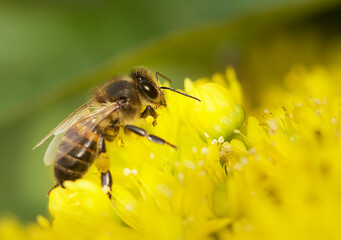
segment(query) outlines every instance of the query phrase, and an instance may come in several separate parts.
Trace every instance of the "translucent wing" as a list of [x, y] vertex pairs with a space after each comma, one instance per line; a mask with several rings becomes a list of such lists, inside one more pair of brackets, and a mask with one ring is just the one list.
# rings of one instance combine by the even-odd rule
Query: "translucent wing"
[[44, 158], [44, 163], [47, 165], [49, 165], [53, 163], [55, 159], [58, 149], [59, 145], [61, 140], [64, 135], [65, 134], [61, 134], [56, 136], [55, 136], [49, 145], [45, 153]]
[[[91, 132], [104, 120], [110, 115], [114, 113], [114, 112], [120, 108], [119, 104], [115, 102], [108, 105], [102, 107], [94, 111], [89, 114], [84, 115], [70, 126], [68, 129], [80, 123], [84, 125], [86, 125], [85, 132], [82, 132], [82, 136], [87, 135]], [[63, 137], [67, 131], [62, 131], [64, 132], [61, 132], [57, 135], [55, 137], [51, 142], [45, 154], [44, 159], [45, 164], [48, 165], [58, 160], [56, 157], [61, 141]], [[76, 138], [72, 141], [75, 143], [81, 143], [76, 141], [80, 141], [81, 141], [85, 138], [81, 137], [77, 140], [76, 139], [78, 138]], [[64, 151], [66, 152], [70, 151], [73, 147], [74, 146], [70, 145], [70, 149]]]
[[51, 131], [41, 140], [33, 147], [33, 150], [39, 146], [43, 143], [52, 135], [59, 135], [66, 131], [68, 129], [77, 122], [83, 117], [89, 113], [92, 103], [89, 101], [84, 104], [77, 109], [66, 118], [55, 128]]

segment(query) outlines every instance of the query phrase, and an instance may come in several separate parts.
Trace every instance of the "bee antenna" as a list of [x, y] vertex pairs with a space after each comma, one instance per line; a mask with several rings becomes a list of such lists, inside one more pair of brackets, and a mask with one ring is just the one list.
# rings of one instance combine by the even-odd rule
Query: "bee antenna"
[[201, 100], [197, 98], [182, 92], [178, 91], [178, 90], [163, 86], [159, 87], [162, 89], [170, 90], [172, 91], [188, 97], [196, 100], [200, 102], [201, 102]]
[[161, 77], [170, 82], [171, 84], [173, 81], [171, 79], [157, 71], [155, 73], [156, 80], [158, 83], [158, 78]]

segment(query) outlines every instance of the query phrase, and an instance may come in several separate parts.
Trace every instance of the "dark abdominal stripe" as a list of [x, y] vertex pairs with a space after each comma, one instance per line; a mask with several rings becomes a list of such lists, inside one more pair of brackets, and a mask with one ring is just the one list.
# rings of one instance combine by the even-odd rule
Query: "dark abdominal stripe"
[[60, 185], [66, 180], [75, 180], [81, 177], [88, 169], [91, 165], [95, 158], [96, 154], [97, 146], [97, 142], [100, 136], [95, 132], [90, 132], [88, 126], [82, 123], [78, 123], [78, 124], [69, 129], [63, 138], [60, 144], [56, 158], [54, 170], [55, 174], [57, 180]]

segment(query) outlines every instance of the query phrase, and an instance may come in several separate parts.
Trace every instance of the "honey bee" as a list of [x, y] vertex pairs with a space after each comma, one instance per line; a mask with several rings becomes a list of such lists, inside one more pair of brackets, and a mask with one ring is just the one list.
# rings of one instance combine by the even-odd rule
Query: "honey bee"
[[158, 115], [155, 110], [161, 107], [166, 107], [166, 100], [162, 90], [169, 90], [200, 101], [199, 99], [171, 88], [159, 85], [158, 77], [160, 76], [170, 81], [167, 77], [158, 72], [153, 73], [145, 67], [136, 67], [131, 70], [129, 76], [117, 76], [97, 87], [89, 101], [82, 105], [71, 114], [54, 129], [45, 136], [33, 149], [39, 146], [52, 135], [55, 135], [46, 152], [44, 157], [44, 161], [47, 165], [54, 163], [54, 172], [56, 185], [52, 187], [48, 193], [53, 189], [58, 186], [64, 187], [63, 183], [67, 180], [75, 181], [84, 175], [95, 160], [99, 162], [96, 165], [101, 174], [101, 182], [103, 191], [107, 193], [110, 198], [110, 192], [112, 185], [112, 178], [109, 168], [109, 161], [106, 155], [106, 150], [105, 141], [113, 141], [117, 136], [121, 128], [126, 132], [131, 132], [146, 138], [155, 143], [168, 145], [176, 149], [176, 146], [163, 139], [149, 133], [140, 127], [132, 125], [137, 118], [146, 118], [151, 115], [154, 119], [153, 125], [155, 126]]

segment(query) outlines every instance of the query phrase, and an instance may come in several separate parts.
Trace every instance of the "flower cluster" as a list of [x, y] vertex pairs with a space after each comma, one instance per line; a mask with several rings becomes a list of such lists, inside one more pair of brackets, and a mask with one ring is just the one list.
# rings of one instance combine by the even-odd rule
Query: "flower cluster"
[[16, 220], [6, 219], [0, 222], [0, 239], [282, 239], [341, 238], [341, 231], [337, 229], [341, 219], [339, 204], [341, 200], [341, 162], [337, 159], [341, 154], [341, 99], [339, 82], [336, 75], [318, 67], [309, 72], [301, 68], [295, 68], [286, 78], [286, 89], [264, 93], [261, 117], [249, 117], [244, 125], [245, 115], [242, 106], [242, 92], [233, 70], [228, 68], [225, 75], [216, 74], [211, 79], [185, 80], [185, 92], [202, 99], [202, 103], [171, 92], [166, 95], [168, 106], [159, 110], [158, 125], [152, 127], [153, 118], [138, 122], [139, 126], [177, 146], [177, 150], [167, 146], [158, 145], [138, 136], [121, 134], [114, 142], [107, 144], [113, 178], [112, 200], [108, 198], [101, 189], [99, 173], [94, 165], [79, 181], [65, 183], [66, 188], [55, 188], [50, 195], [49, 209], [52, 217], [51, 222], [40, 215], [36, 223], [24, 228]]
[[262, 118], [249, 117], [246, 129], [245, 144], [248, 150], [241, 153], [230, 162], [227, 152], [228, 172], [232, 175], [227, 182], [228, 186], [230, 208], [230, 216], [233, 220], [232, 230], [227, 230], [219, 236], [226, 239], [341, 239], [341, 232], [338, 226], [341, 219], [341, 211], [339, 205], [341, 201], [341, 163], [339, 159], [341, 152], [341, 102], [339, 74], [334, 74], [321, 68], [314, 68], [309, 72], [301, 67], [295, 67], [286, 79], [286, 89], [276, 93], [270, 92], [264, 94], [264, 105], [270, 106], [264, 110]]

